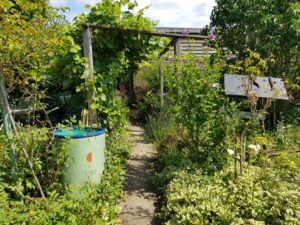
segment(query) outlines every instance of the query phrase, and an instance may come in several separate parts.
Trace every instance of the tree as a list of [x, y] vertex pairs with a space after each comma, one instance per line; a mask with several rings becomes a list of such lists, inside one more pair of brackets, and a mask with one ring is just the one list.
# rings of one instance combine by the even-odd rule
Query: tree
[[66, 40], [66, 35], [67, 26], [62, 17], [58, 16], [57, 11], [49, 6], [46, 0], [40, 1], [17, 1], [3, 0], [0, 5], [0, 43], [1, 47], [0, 52], [0, 63], [1, 73], [6, 83], [9, 93], [11, 97], [30, 96], [39, 99], [45, 95], [38, 87], [46, 81], [47, 75], [47, 71], [51, 66], [52, 59], [60, 53], [60, 49]]
[[[12, 132], [12, 125], [14, 125], [10, 110], [9, 103], [17, 101], [19, 97], [30, 97], [34, 99], [37, 107], [40, 107], [39, 100], [45, 96], [43, 90], [39, 88], [46, 81], [47, 75], [47, 71], [51, 65], [52, 57], [59, 53], [59, 49], [62, 44], [60, 40], [65, 34], [65, 24], [60, 22], [63, 19], [57, 14], [57, 10], [55, 10], [48, 5], [46, 0], [38, 1], [31, 1], [21, 0], [17, 1], [11, 0], [3, 0], [0, 4], [0, 60], [0, 107], [7, 137], [12, 142], [13, 137]], [[17, 169], [16, 160], [13, 144], [11, 144], [10, 153], [14, 176]], [[40, 187], [39, 183], [34, 173], [33, 167], [26, 150], [22, 148], [33, 174], [36, 179], [37, 185]], [[18, 135], [14, 126], [15, 133], [18, 138]]]
[[[262, 58], [266, 58], [273, 59], [273, 63], [268, 65], [268, 75], [286, 79], [286, 86], [296, 99], [299, 94], [298, 88], [300, 83], [299, 77], [300, 75], [300, 25], [299, 20], [300, 11], [299, 2], [292, 0], [216, 0], [217, 5], [213, 10], [211, 17], [211, 25], [217, 29], [219, 36], [221, 45], [228, 48], [242, 60], [246, 57], [244, 50], [248, 48], [261, 54]], [[277, 109], [275, 113], [279, 114], [283, 111]], [[292, 105], [297, 107], [297, 99]]]

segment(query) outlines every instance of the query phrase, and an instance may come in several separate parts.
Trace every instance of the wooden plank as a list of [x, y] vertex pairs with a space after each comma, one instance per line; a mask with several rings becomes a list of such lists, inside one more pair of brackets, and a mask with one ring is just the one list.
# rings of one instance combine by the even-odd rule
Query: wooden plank
[[96, 29], [106, 30], [111, 31], [127, 33], [138, 34], [151, 36], [168, 37], [173, 38], [192, 39], [198, 40], [209, 39], [209, 37], [208, 36], [200, 35], [187, 35], [171, 33], [156, 32], [150, 31], [133, 29], [129, 28], [109, 27], [109, 26], [97, 24], [86, 23], [81, 25], [85, 27], [85, 28], [88, 27]]
[[[84, 28], [83, 35], [84, 55], [85, 58], [87, 59], [89, 67], [89, 74], [87, 78], [87, 82], [89, 82], [94, 79], [94, 75], [93, 56], [92, 48], [91, 31], [89, 27], [88, 26]], [[97, 124], [97, 114], [96, 110], [92, 109], [91, 107], [94, 102], [95, 94], [94, 90], [89, 90], [88, 93], [88, 105], [89, 117], [88, 122], [89, 120], [89, 125]]]

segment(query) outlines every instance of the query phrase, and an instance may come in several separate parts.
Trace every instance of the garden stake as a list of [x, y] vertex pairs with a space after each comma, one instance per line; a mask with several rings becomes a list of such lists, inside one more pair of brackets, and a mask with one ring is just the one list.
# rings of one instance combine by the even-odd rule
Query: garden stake
[[5, 133], [9, 141], [9, 150], [11, 163], [12, 167], [11, 169], [13, 178], [16, 178], [16, 174], [18, 169], [16, 157], [15, 148], [13, 142], [12, 122], [9, 115], [10, 110], [7, 98], [5, 97], [7, 96], [5, 84], [3, 74], [2, 76], [2, 72], [0, 75], [0, 106], [2, 114], [3, 122]]
[[[12, 139], [13, 141], [13, 135], [12, 128], [15, 133], [17, 140], [21, 146], [23, 146], [19, 135], [8, 103], [6, 90], [5, 85], [4, 78], [1, 73], [0, 76], [0, 103], [4, 124], [6, 134], [11, 143]], [[46, 203], [46, 199], [43, 191], [39, 181], [36, 175], [34, 170], [33, 165], [30, 159], [27, 151], [24, 147], [21, 147], [22, 150], [27, 160], [33, 176], [37, 186], [43, 199], [44, 199]], [[12, 167], [13, 172], [14, 177], [17, 169], [17, 167], [15, 151], [13, 143], [10, 144], [10, 149], [11, 159], [13, 167], [13, 169]]]
[[27, 160], [29, 166], [31, 170], [32, 176], [33, 174], [34, 179], [42, 197], [45, 202], [46, 203], [47, 203], [46, 198], [45, 196], [42, 188], [34, 170], [33, 165], [31, 161], [27, 151], [23, 146], [23, 144], [21, 140], [18, 132], [16, 126], [15, 122], [10, 111], [9, 110], [9, 115], [11, 120], [13, 129], [15, 133], [17, 140], [21, 146], [21, 148]]

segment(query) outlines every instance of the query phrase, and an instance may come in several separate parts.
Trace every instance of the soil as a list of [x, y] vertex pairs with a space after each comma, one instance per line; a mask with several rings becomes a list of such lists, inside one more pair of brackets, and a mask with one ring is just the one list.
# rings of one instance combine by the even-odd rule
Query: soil
[[139, 126], [131, 124], [127, 127], [130, 134], [130, 139], [132, 143], [133, 149], [130, 159], [129, 159], [126, 171], [125, 196], [122, 206], [123, 209], [120, 216], [123, 225], [157, 225], [161, 224], [157, 215], [157, 212], [159, 208], [159, 204], [158, 198], [155, 192], [155, 188], [152, 181], [155, 171], [156, 152], [154, 146], [146, 141], [144, 134], [144, 130]]

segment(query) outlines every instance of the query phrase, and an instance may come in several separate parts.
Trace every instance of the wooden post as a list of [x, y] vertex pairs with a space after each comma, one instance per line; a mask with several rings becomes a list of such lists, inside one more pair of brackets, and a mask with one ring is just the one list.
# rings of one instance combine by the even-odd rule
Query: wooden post
[[[182, 85], [180, 76], [180, 72], [179, 72], [177, 67], [175, 67], [175, 75], [177, 79], [177, 81], [178, 93], [181, 98], [182, 95]], [[178, 38], [174, 38], [174, 55], [178, 57], [180, 57], [181, 53], [180, 48], [180, 39]]]
[[[92, 49], [91, 31], [89, 26], [85, 26], [84, 28], [83, 35], [84, 55], [85, 58], [87, 59], [89, 67], [89, 74], [87, 78], [87, 83], [89, 84], [94, 78], [93, 54]], [[89, 87], [88, 96], [88, 100], [87, 98], [88, 103], [89, 119], [89, 125], [97, 124], [97, 113], [95, 109], [91, 109], [91, 106], [94, 102], [95, 94], [95, 90], [94, 92], [93, 88]]]
[[174, 54], [178, 56], [182, 55], [181, 54], [180, 47], [180, 39], [178, 38], [174, 38]]
[[2, 73], [1, 72], [3, 71], [0, 71], [0, 108], [2, 113], [3, 123], [6, 135], [10, 143], [10, 149], [9, 154], [10, 152], [10, 158], [12, 167], [11, 172], [12, 170], [12, 175], [15, 176], [17, 171], [17, 163], [16, 158], [15, 147], [13, 143], [13, 138], [12, 123], [10, 115], [10, 110], [7, 98], [7, 94], [5, 84], [4, 78]]
[[159, 57], [159, 73], [160, 89], [160, 102], [161, 108], [163, 108], [164, 102], [164, 80], [162, 68], [162, 64], [161, 57]]

